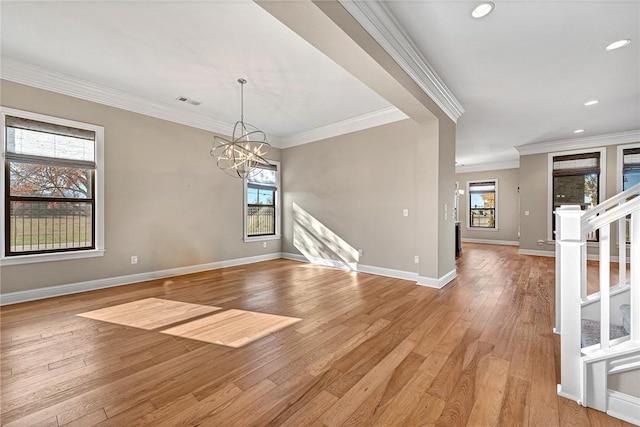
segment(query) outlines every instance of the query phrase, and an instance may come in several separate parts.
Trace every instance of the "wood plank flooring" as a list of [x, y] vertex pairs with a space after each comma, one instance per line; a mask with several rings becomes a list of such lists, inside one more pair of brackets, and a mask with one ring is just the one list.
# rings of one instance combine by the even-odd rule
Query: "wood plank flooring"
[[230, 309], [220, 313], [211, 315], [184, 323], [170, 328], [161, 330], [160, 332], [178, 337], [186, 338], [237, 348], [269, 335], [279, 330], [296, 323], [302, 319], [234, 309]]
[[79, 314], [77, 315], [91, 319], [104, 321], [126, 326], [130, 326], [145, 329], [157, 329], [175, 323], [192, 319], [201, 315], [209, 314], [220, 309], [220, 307], [215, 307], [154, 298], [148, 298], [140, 300], [117, 305]]
[[[555, 395], [559, 379], [559, 337], [553, 334], [554, 259], [519, 255], [515, 247], [466, 244], [458, 263], [458, 278], [441, 290], [421, 287], [407, 281], [310, 265], [286, 260], [277, 260], [9, 306], [1, 308], [0, 423], [4, 426], [190, 426], [421, 426], [626, 426], [630, 425]], [[142, 329], [76, 316], [81, 313], [149, 298], [274, 314], [303, 320], [237, 349], [159, 333], [160, 329]]]

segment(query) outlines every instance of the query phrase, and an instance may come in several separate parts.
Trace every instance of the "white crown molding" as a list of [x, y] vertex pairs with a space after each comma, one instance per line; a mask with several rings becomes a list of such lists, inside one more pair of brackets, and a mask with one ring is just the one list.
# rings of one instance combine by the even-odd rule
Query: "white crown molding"
[[508, 169], [518, 169], [520, 166], [519, 158], [518, 160], [498, 162], [478, 164], [479, 165], [463, 165], [455, 167], [455, 173], [459, 174], [460, 173], [483, 172], [488, 171]]
[[[14, 82], [133, 112], [217, 133], [229, 133], [229, 124], [195, 113], [186, 111], [148, 99], [62, 73], [19, 61], [2, 55], [1, 59], [0, 78]], [[269, 134], [268, 139], [272, 146], [279, 148], [286, 148], [390, 123], [409, 118], [395, 107], [389, 107], [384, 109], [368, 113], [292, 135], [282, 138]]]
[[286, 137], [281, 138], [279, 148], [284, 149], [349, 133], [391, 123], [402, 120], [407, 119], [407, 115], [395, 107], [388, 107], [383, 109], [361, 115], [337, 122], [322, 126]]
[[[176, 107], [164, 104], [139, 96], [130, 94], [123, 91], [48, 69], [23, 62], [6, 56], [1, 56], [0, 78], [14, 82], [105, 105], [145, 115], [196, 128], [223, 134], [228, 133], [229, 129], [228, 124], [197, 113], [182, 110]], [[280, 138], [268, 134], [268, 139], [273, 146], [279, 147]]]
[[520, 155], [543, 154], [558, 151], [592, 148], [611, 145], [616, 145], [640, 142], [640, 130], [630, 131], [610, 134], [585, 137], [528, 144], [521, 145], [515, 147], [518, 151]]
[[347, 10], [413, 80], [454, 122], [465, 112], [462, 106], [428, 62], [419, 52], [415, 45], [403, 30], [387, 7], [381, 2], [376, 2], [360, 0], [339, 0], [340, 4]]

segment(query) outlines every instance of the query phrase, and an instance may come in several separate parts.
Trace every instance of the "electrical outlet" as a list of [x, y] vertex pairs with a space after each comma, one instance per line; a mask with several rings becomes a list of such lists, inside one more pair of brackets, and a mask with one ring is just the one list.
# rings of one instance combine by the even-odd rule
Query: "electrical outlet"
[[267, 246], [267, 242], [263, 242], [263, 248], [266, 248]]
[[419, 264], [419, 256], [415, 256], [414, 260], [415, 264]]
[[138, 257], [134, 255], [135, 256], [131, 256], [131, 264], [137, 264], [138, 262]]
[[407, 209], [403, 209], [403, 215], [404, 217], [408, 217], [409, 215], [409, 210]]
[[358, 249], [358, 253], [360, 257], [363, 256], [363, 251], [362, 249]]

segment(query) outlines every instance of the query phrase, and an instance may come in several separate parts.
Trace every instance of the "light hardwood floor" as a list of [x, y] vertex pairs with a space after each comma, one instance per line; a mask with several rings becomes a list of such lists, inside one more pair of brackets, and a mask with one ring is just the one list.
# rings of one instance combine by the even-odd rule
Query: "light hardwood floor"
[[[278, 260], [4, 307], [1, 311], [1, 425], [100, 426], [150, 425], [273, 426], [349, 425], [524, 426], [623, 426], [630, 425], [555, 395], [559, 376], [559, 338], [553, 334], [554, 259], [519, 255], [515, 247], [466, 244], [458, 263], [458, 278], [441, 290], [425, 288], [408, 281], [336, 270], [287, 260]], [[81, 317], [76, 314], [145, 299], [154, 298], [295, 317], [303, 320], [238, 349], [162, 334], [162, 328], [148, 330]]]

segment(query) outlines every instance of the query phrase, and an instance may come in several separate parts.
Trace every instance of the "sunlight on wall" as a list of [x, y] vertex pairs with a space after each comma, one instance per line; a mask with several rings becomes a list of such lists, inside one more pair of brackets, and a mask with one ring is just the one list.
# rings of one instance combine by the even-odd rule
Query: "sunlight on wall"
[[293, 207], [293, 217], [294, 221], [293, 232], [293, 244], [310, 262], [349, 270], [357, 270], [357, 264], [359, 260], [359, 256], [358, 251], [294, 202]]

